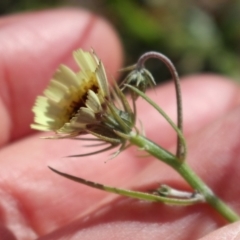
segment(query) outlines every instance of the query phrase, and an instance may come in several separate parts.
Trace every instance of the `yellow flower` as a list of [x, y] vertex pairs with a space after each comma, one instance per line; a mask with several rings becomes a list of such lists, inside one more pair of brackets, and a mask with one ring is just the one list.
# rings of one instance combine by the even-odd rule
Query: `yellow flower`
[[62, 65], [59, 67], [49, 85], [42, 96], [37, 97], [33, 111], [35, 115], [34, 119], [35, 123], [31, 124], [31, 128], [42, 131], [56, 131], [56, 138], [76, 136], [81, 133], [85, 133], [85, 129], [87, 124], [97, 123], [99, 121], [96, 117], [97, 113], [101, 112], [105, 100], [109, 95], [109, 89], [104, 67], [101, 61], [97, 57], [94, 52], [86, 52], [80, 49], [73, 53], [75, 60], [77, 63], [81, 70], [76, 73], [74, 72], [66, 66]]
[[[106, 151], [121, 145], [119, 149], [114, 156], [121, 152], [126, 146], [127, 140], [124, 134], [128, 134], [134, 126], [135, 122], [135, 115], [130, 106], [126, 98], [117, 85], [111, 89], [111, 94], [103, 64], [97, 57], [94, 52], [86, 52], [80, 49], [73, 53], [75, 59], [81, 70], [76, 73], [67, 67], [63, 65], [59, 67], [42, 96], [37, 97], [33, 110], [35, 115], [34, 124], [31, 124], [31, 128], [42, 131], [54, 131], [56, 135], [46, 138], [73, 138], [79, 135], [86, 134], [91, 134], [94, 138], [77, 138], [77, 139], [89, 141], [98, 141], [98, 146], [111, 145], [97, 151], [78, 155], [72, 155], [72, 157], [81, 156], [85, 156]], [[113, 97], [118, 100], [115, 104]]]

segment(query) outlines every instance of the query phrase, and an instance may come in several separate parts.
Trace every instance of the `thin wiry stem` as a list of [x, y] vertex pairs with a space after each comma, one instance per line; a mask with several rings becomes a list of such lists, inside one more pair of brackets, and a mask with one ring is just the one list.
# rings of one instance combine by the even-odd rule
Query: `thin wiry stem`
[[89, 144], [84, 144], [83, 147], [95, 147], [109, 145], [109, 143], [108, 142], [104, 142], [102, 141], [101, 143]]
[[[182, 124], [183, 119], [182, 114], [182, 103], [181, 90], [179, 77], [177, 72], [172, 62], [164, 55], [160, 53], [152, 51], [151, 51], [142, 55], [139, 59], [137, 63], [137, 68], [140, 69], [144, 67], [144, 64], [148, 59], [153, 58], [159, 59], [161, 61], [166, 65], [170, 72], [174, 81], [176, 93], [177, 103], [177, 125], [180, 131], [182, 132], [183, 129]], [[184, 154], [184, 149], [183, 147], [179, 136], [177, 136], [177, 147], [176, 156], [181, 159]]]
[[108, 137], [101, 134], [99, 134], [93, 131], [89, 130], [87, 130], [87, 132], [95, 136], [96, 137], [97, 137], [101, 140], [107, 142], [111, 144], [116, 145], [120, 144], [121, 142], [118, 138]]
[[115, 108], [110, 103], [108, 104], [107, 102], [107, 105], [109, 108], [111, 112], [114, 117], [114, 118], [117, 122], [119, 126], [121, 126], [124, 131], [125, 132], [129, 132], [130, 128], [123, 120], [119, 115], [119, 113], [117, 113]]
[[187, 148], [185, 139], [182, 133], [168, 115], [153, 101], [145, 94], [138, 89], [133, 86], [126, 84], [124, 85], [129, 88], [133, 91], [135, 92], [145, 100], [157, 110], [166, 120], [176, 132], [179, 139], [182, 147], [183, 149], [182, 153], [181, 158], [177, 158], [181, 161], [185, 159], [187, 151]]
[[132, 110], [128, 101], [126, 98], [126, 97], [117, 85], [115, 88], [115, 90], [117, 94], [118, 95], [123, 107], [123, 110], [128, 113], [131, 113], [132, 111]]
[[77, 140], [90, 141], [98, 141], [99, 143], [99, 141], [102, 142], [103, 142], [103, 140], [96, 138], [86, 138], [77, 137], [73, 138], [68, 138], [72, 140]]
[[109, 146], [100, 150], [93, 152], [82, 154], [70, 155], [66, 157], [72, 158], [70, 157], [83, 157], [92, 155], [104, 152], [105, 151], [107, 151], [117, 147], [119, 145], [113, 144]]
[[61, 172], [49, 166], [48, 166], [50, 170], [66, 178], [79, 183], [98, 189], [116, 194], [134, 198], [139, 199], [155, 202], [162, 202], [168, 204], [182, 206], [186, 206], [191, 205], [202, 202], [202, 199], [196, 198], [195, 197], [186, 199], [172, 198], [170, 198], [153, 194], [146, 193], [138, 191], [134, 191], [120, 188], [117, 188], [90, 181], [85, 179]]
[[136, 105], [136, 100], [135, 102], [132, 94], [132, 98], [131, 96], [132, 100], [133, 114], [133, 122], [136, 123], [137, 110]]

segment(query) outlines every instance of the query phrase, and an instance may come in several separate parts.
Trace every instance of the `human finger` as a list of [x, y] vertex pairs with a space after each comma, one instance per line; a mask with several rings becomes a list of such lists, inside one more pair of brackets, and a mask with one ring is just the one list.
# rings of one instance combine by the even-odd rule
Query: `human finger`
[[[175, 176], [170, 173], [168, 168], [155, 160], [148, 158], [137, 158], [136, 152], [130, 151], [124, 152], [115, 160], [104, 163], [107, 158], [106, 153], [86, 158], [64, 159], [61, 157], [81, 152], [86, 151], [81, 142], [68, 140], [48, 140], [38, 139], [37, 136], [33, 136], [6, 148], [0, 152], [1, 164], [1, 189], [3, 190], [1, 200], [1, 204], [4, 214], [9, 217], [9, 222], [5, 225], [11, 225], [11, 221], [15, 221], [17, 215], [19, 216], [21, 228], [43, 235], [63, 225], [67, 225], [75, 218], [80, 217], [90, 209], [100, 207], [105, 198], [108, 194], [103, 192], [79, 185], [54, 174], [47, 169], [47, 165], [77, 176], [115, 186], [124, 186], [131, 187], [136, 178], [135, 186], [151, 184], [158, 181], [162, 178]], [[8, 210], [12, 206], [7, 207], [13, 200], [21, 203], [22, 209], [16, 208], [14, 213]], [[24, 225], [23, 219], [30, 219], [32, 224], [32, 229]], [[194, 89], [190, 82], [183, 85], [183, 91], [188, 92], [185, 88]], [[228, 91], [233, 92], [232, 87], [224, 87], [226, 96]], [[154, 162], [161, 167], [158, 169], [155, 165], [153, 170], [150, 165]], [[150, 133], [149, 138], [153, 137], [156, 132], [156, 128], [155, 131]], [[165, 90], [164, 87], [162, 92], [159, 88], [160, 95], [164, 95]], [[159, 124], [158, 130], [161, 132], [164, 128]], [[166, 101], [164, 108], [169, 111], [168, 106]], [[231, 108], [232, 104], [225, 104]], [[195, 114], [197, 122], [199, 116]], [[196, 80], [195, 85], [200, 84]], [[218, 82], [216, 82], [215, 88], [217, 88]], [[149, 110], [149, 117], [152, 113]], [[36, 209], [41, 209], [41, 211], [36, 211]], [[5, 199], [7, 203], [4, 204]]]

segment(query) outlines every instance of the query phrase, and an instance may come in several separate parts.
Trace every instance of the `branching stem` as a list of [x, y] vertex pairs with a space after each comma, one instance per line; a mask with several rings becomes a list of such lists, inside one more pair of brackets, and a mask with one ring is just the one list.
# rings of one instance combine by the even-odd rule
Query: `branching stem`
[[[152, 51], [151, 51], [142, 55], [139, 59], [136, 66], [137, 69], [140, 69], [144, 67], [144, 64], [148, 59], [153, 58], [159, 59], [161, 61], [166, 65], [170, 72], [174, 81], [176, 94], [177, 104], [177, 124], [178, 128], [182, 133], [183, 129], [182, 124], [183, 120], [182, 113], [182, 100], [180, 82], [178, 74], [175, 67], [171, 61], [164, 55], [160, 53]], [[184, 149], [182, 145], [181, 140], [179, 136], [177, 136], [177, 148], [176, 155], [180, 160], [184, 154]]]
[[176, 156], [162, 148], [150, 140], [133, 132], [130, 135], [129, 141], [133, 144], [141, 148], [145, 149], [145, 151], [149, 153], [153, 156], [169, 165], [175, 169], [186, 181], [193, 189], [203, 195], [206, 201], [210, 205], [229, 222], [234, 222], [240, 220], [240, 218], [231, 208], [215, 195], [211, 189], [204, 183], [186, 163], [176, 160]]

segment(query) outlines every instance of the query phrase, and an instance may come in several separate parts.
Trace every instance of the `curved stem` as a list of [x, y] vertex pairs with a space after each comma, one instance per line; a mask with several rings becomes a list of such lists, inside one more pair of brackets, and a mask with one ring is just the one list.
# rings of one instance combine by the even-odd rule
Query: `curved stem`
[[145, 100], [161, 114], [170, 125], [175, 131], [177, 134], [179, 140], [181, 144], [182, 150], [183, 148], [182, 154], [180, 160], [185, 160], [186, 155], [187, 151], [187, 148], [185, 139], [182, 133], [168, 115], [152, 100], [145, 94], [138, 89], [130, 85], [126, 84], [124, 85], [129, 88], [133, 91], [135, 92]]
[[132, 144], [136, 145], [141, 148], [145, 149], [145, 151], [156, 157], [158, 159], [164, 162], [174, 168], [188, 183], [192, 188], [202, 194], [207, 202], [228, 221], [232, 222], [240, 220], [240, 218], [229, 206], [216, 196], [213, 192], [195, 173], [188, 165], [184, 162], [179, 161], [173, 154], [167, 151], [148, 139], [142, 136], [132, 132], [128, 139]]
[[[161, 61], [166, 65], [170, 72], [174, 81], [176, 93], [177, 103], [177, 123], [178, 129], [182, 132], [183, 129], [182, 124], [183, 119], [182, 114], [182, 103], [181, 90], [179, 77], [177, 72], [176, 69], [171, 61], [164, 55], [160, 53], [152, 51], [151, 51], [142, 55], [138, 60], [136, 68], [140, 69], [144, 67], [144, 64], [148, 59], [153, 58], [159, 59]], [[181, 140], [179, 136], [177, 136], [177, 150], [176, 155], [180, 160], [184, 154], [184, 149], [182, 145]]]

